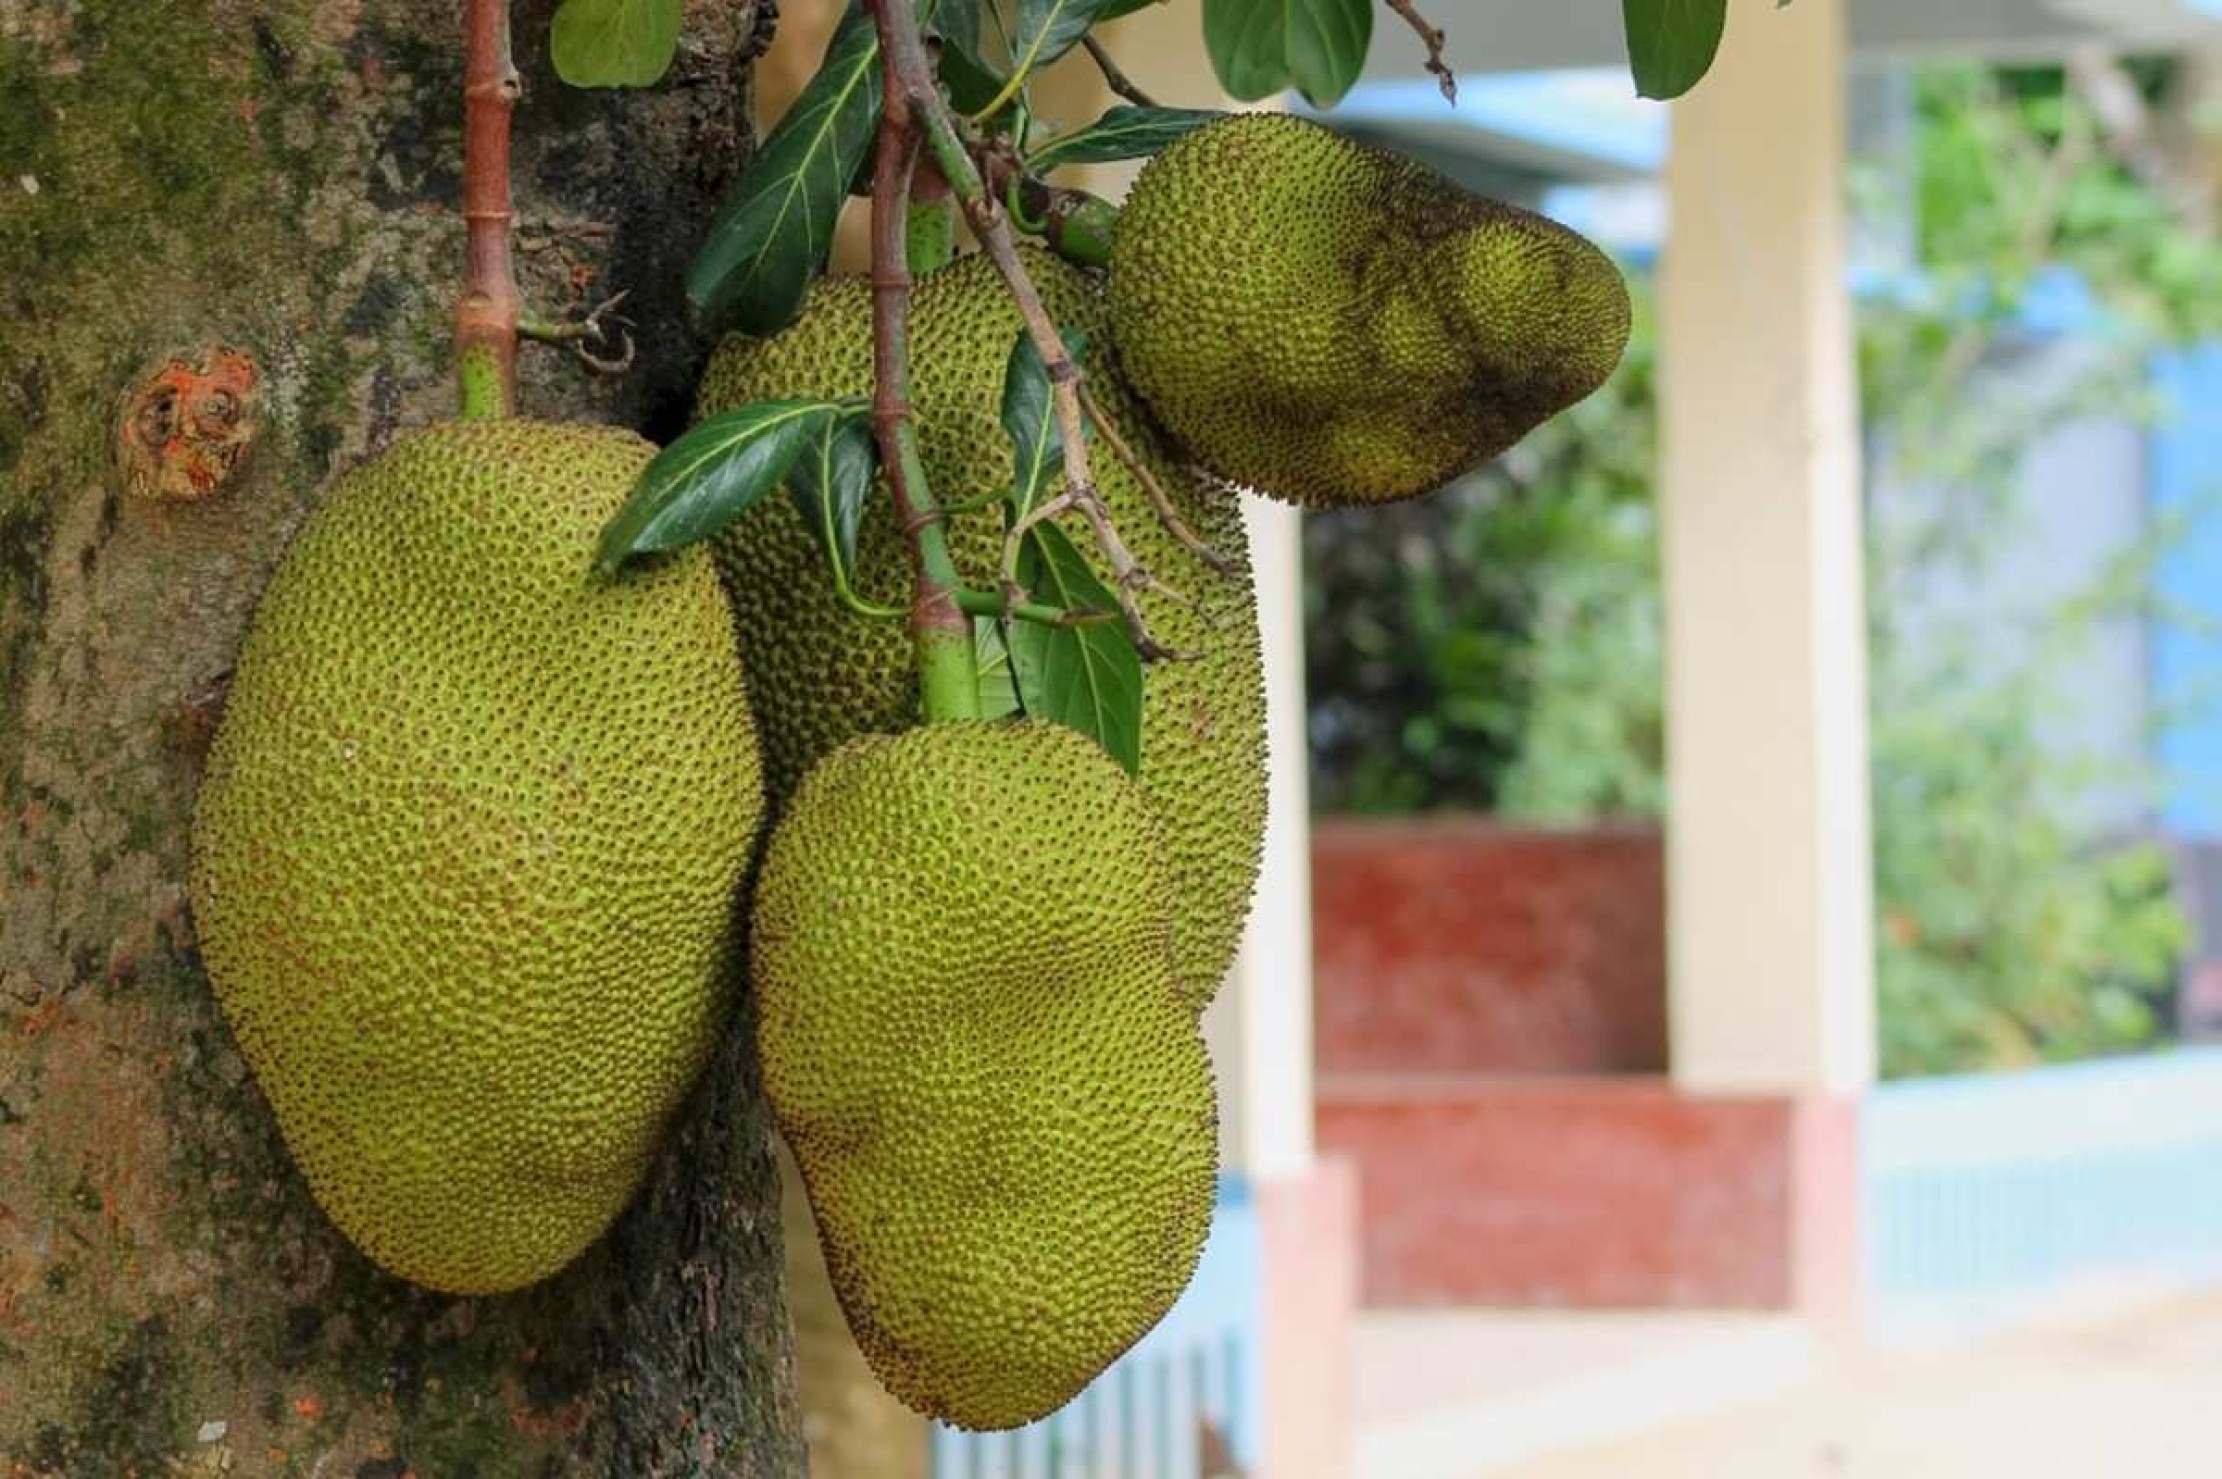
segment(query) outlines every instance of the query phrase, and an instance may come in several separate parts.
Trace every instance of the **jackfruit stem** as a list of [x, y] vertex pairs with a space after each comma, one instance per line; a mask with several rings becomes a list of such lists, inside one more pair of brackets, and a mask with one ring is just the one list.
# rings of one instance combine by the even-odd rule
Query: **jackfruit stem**
[[1169, 589], [1137, 562], [1117, 531], [1090, 474], [1078, 388], [1082, 375], [1017, 253], [1007, 215], [985, 182], [941, 95], [909, 0], [872, 0], [881, 40], [884, 82], [882, 143], [889, 137], [884, 122], [899, 109], [907, 127], [913, 117], [982, 248], [998, 270], [1046, 369], [1061, 438], [1067, 490], [1014, 525], [1005, 541], [1006, 587], [1021, 534], [1050, 509], [1080, 513], [1108, 565], [1129, 636], [1144, 661], [1183, 657], [1155, 641], [1138, 601], [1140, 591]]
[[956, 592], [959, 608], [974, 616], [1032, 621], [1038, 624], [1059, 627], [1080, 627], [1118, 619], [1118, 613], [1094, 608], [1062, 608], [1026, 599], [1022, 591], [1015, 597], [1010, 588], [994, 592], [965, 588]]
[[910, 186], [920, 153], [919, 137], [912, 125], [910, 98], [900, 84], [890, 43], [898, 0], [871, 0], [869, 6], [880, 34], [884, 85], [874, 168], [871, 213], [874, 361], [873, 429], [915, 576], [910, 620], [917, 656], [922, 716], [929, 723], [981, 717], [972, 621], [958, 605], [959, 574], [947, 543], [945, 515], [935, 502], [917, 447], [908, 398], [907, 338], [911, 280], [907, 255]]
[[1110, 264], [1113, 231], [1119, 214], [1116, 206], [1087, 192], [1046, 185], [1029, 179], [1022, 188], [1022, 199], [1032, 200], [1035, 191], [1041, 191], [1041, 203], [1036, 212], [1045, 220], [1044, 239], [1060, 257], [1080, 265], [1103, 268]]
[[512, 57], [508, 8], [504, 0], [467, 0], [465, 11], [465, 117], [463, 207], [466, 229], [466, 280], [456, 308], [454, 328], [460, 420], [497, 419], [514, 414], [518, 322], [521, 308], [511, 256], [512, 204], [510, 182], [511, 119], [521, 87]]

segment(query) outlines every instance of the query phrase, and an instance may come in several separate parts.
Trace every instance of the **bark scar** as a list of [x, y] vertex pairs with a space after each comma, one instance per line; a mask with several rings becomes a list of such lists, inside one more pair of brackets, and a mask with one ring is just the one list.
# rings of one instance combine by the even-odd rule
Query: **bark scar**
[[261, 433], [262, 371], [250, 354], [219, 343], [171, 356], [136, 381], [124, 399], [116, 430], [116, 445], [125, 486], [132, 495], [159, 501], [188, 502], [209, 498], [235, 479]]

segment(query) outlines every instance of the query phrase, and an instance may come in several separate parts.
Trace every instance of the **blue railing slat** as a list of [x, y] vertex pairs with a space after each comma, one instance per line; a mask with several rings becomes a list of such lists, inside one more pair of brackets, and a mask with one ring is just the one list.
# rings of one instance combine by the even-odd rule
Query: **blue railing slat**
[[2163, 1054], [1997, 1075], [1883, 1085], [1864, 1106], [1862, 1130], [1870, 1296], [1879, 1313], [1943, 1305], [1973, 1297], [2037, 1295], [2085, 1280], [2123, 1274], [2203, 1276], [2222, 1272], [2222, 1050], [2186, 1049]]

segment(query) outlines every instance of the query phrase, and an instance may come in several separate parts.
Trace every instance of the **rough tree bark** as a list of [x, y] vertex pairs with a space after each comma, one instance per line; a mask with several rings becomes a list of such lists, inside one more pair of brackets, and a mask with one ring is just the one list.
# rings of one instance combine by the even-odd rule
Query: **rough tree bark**
[[[198, 969], [183, 888], [189, 809], [225, 671], [272, 564], [330, 476], [454, 406], [447, 340], [460, 263], [460, 5], [444, 0], [0, 0], [0, 1473], [102, 1476], [183, 1472], [338, 1476], [785, 1475], [801, 1471], [780, 1271], [780, 1222], [765, 1117], [738, 1049], [719, 1065], [643, 1199], [601, 1250], [543, 1288], [500, 1300], [438, 1298], [378, 1274], [325, 1224], [290, 1164]], [[513, 19], [527, 95], [516, 120], [520, 274], [529, 304], [546, 316], [630, 287], [642, 356], [623, 380], [595, 380], [558, 351], [527, 348], [520, 400], [525, 414], [615, 420], [664, 436], [681, 421], [702, 348], [682, 327], [678, 278], [687, 250], [747, 151], [748, 0], [698, 0], [675, 74], [651, 94], [584, 94], [560, 86], [544, 60], [550, 0], [520, 0]], [[251, 359], [261, 410], [226, 401], [222, 420], [254, 444], [235, 475], [199, 500], [162, 501], [127, 491], [116, 454], [120, 403], [171, 355], [199, 364], [214, 343]], [[156, 440], [175, 407], [158, 406], [122, 435]]]

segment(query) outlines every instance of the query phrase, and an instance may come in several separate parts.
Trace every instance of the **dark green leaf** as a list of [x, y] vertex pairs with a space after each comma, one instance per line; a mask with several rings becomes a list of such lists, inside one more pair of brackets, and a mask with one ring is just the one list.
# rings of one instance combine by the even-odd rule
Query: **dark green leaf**
[[935, 10], [932, 29], [944, 41], [944, 51], [958, 49], [980, 66], [989, 66], [994, 59], [983, 48], [982, 11], [994, 9], [998, 0], [942, 0]]
[[1090, 125], [1050, 141], [1027, 158], [1028, 169], [1039, 173], [1060, 165], [1112, 161], [1151, 156], [1195, 128], [1227, 115], [1220, 110], [1120, 106], [1110, 109]]
[[1666, 100], [1681, 95], [1703, 77], [1715, 57], [1724, 31], [1727, 0], [1621, 0], [1630, 67], [1639, 96]]
[[936, 12], [935, 30], [944, 38], [937, 70], [955, 109], [968, 114], [983, 111], [1000, 93], [1010, 72], [1010, 0], [943, 0]]
[[851, 416], [854, 406], [827, 400], [760, 401], [708, 418], [658, 454], [645, 469], [627, 501], [602, 531], [595, 562], [601, 571], [611, 574], [630, 556], [680, 548], [717, 532], [786, 480], [803, 450], [827, 422]]
[[1016, 22], [1010, 39], [1011, 66], [1008, 74], [1013, 78], [1034, 76], [1079, 42], [1094, 22], [1103, 0], [1017, 0]]
[[938, 63], [938, 76], [947, 89], [952, 107], [964, 113], [976, 113], [985, 108], [1000, 92], [1005, 79], [966, 51], [952, 45], [943, 48]]
[[1238, 99], [1255, 101], [1295, 85], [1315, 107], [1328, 107], [1340, 99], [1356, 79], [1370, 44], [1372, 20], [1371, 0], [1204, 0], [1204, 32], [1206, 47], [1221, 83]]
[[1135, 12], [1152, 4], [1164, 4], [1167, 0], [1111, 0], [1098, 9], [1095, 20], [1098, 25]]
[[[1031, 510], [1059, 469], [1064, 444], [1055, 415], [1054, 395], [1046, 367], [1029, 333], [1021, 328], [1007, 363], [1000, 414], [1001, 423], [1014, 445], [1012, 504], [1016, 516]], [[1079, 331], [1060, 330], [1068, 354], [1078, 364], [1086, 352], [1088, 341]]]
[[975, 617], [974, 622], [974, 642], [981, 718], [992, 721], [1023, 712], [1000, 622], [993, 617]]
[[1373, 19], [1372, 0], [1288, 0], [1288, 50], [1290, 70], [1295, 85], [1314, 106], [1328, 108], [1341, 99], [1358, 78], [1370, 47]]
[[[1139, 657], [1122, 620], [1106, 620], [1071, 626], [1057, 626], [1021, 620], [1011, 623], [1008, 640], [1010, 658], [1025, 711], [1032, 717], [1063, 723], [1093, 737], [1130, 772], [1138, 772], [1141, 757], [1142, 671]], [[1115, 600], [1061, 529], [1046, 521], [1027, 534], [1020, 555], [1019, 578], [1036, 600], [1071, 610], [1116, 610]]]
[[784, 327], [798, 311], [811, 278], [823, 267], [843, 200], [873, 136], [880, 95], [879, 49], [871, 19], [853, 9], [832, 38], [821, 66], [764, 144], [712, 227], [688, 274], [689, 307], [707, 324], [731, 323], [760, 336]]
[[562, 0], [551, 23], [550, 52], [555, 71], [564, 82], [579, 87], [645, 87], [659, 80], [672, 62], [681, 28], [683, 0]]
[[877, 452], [870, 425], [860, 414], [828, 419], [809, 437], [788, 478], [788, 488], [804, 521], [832, 565], [838, 585], [851, 586], [855, 569], [857, 535], [877, 471]]

